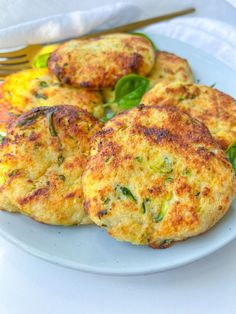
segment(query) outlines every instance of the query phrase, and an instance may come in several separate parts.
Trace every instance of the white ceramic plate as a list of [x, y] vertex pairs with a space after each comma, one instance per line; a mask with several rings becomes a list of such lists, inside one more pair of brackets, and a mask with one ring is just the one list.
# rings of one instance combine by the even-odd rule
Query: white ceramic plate
[[[103, 274], [123, 275], [144, 274], [162, 271], [174, 268], [194, 261], [211, 253], [227, 244], [236, 237], [236, 198], [226, 216], [212, 229], [208, 232], [202, 235], [180, 243], [174, 244], [171, 248], [163, 250], [156, 250], [146, 247], [140, 247], [118, 242], [107, 235], [105, 230], [100, 229], [95, 226], [63, 227], [48, 226], [43, 224], [38, 223], [26, 217], [16, 214], [12, 214], [4, 212], [0, 212], [0, 233], [9, 240], [30, 253], [51, 262], [64, 266], [85, 271]], [[236, 98], [236, 74], [223, 64], [210, 56], [192, 47], [175, 40], [162, 36], [148, 33], [159, 49], [173, 52], [185, 58], [187, 58], [194, 72], [196, 79], [199, 79], [201, 83], [209, 85], [216, 83], [216, 87]]]

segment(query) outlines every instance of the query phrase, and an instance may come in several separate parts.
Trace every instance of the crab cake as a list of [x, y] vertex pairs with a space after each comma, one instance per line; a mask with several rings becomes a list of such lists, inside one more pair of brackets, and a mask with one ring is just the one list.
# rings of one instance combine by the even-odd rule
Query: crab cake
[[160, 82], [167, 84], [172, 82], [179, 81], [186, 83], [193, 83], [194, 81], [192, 71], [189, 65], [187, 60], [180, 57], [172, 53], [161, 51], [156, 52], [155, 64], [151, 72], [148, 77], [151, 82], [151, 87]]
[[158, 84], [142, 97], [141, 103], [148, 105], [156, 105], [163, 104], [176, 106], [190, 113], [192, 117], [196, 118], [204, 123], [209, 129], [212, 135], [224, 150], [236, 140], [236, 101], [231, 97], [215, 89], [206, 86], [202, 86], [194, 84], [186, 84], [179, 82], [178, 82], [167, 85], [163, 84]]
[[221, 150], [204, 125], [187, 114], [173, 106], [140, 106], [131, 110], [119, 114], [108, 122], [94, 137], [92, 144], [91, 157], [88, 162], [83, 175], [83, 188], [85, 200], [85, 209], [96, 224], [107, 229], [108, 233], [118, 240], [160, 248], [169, 246], [171, 242], [183, 240], [200, 234], [208, 230], [227, 212], [235, 192], [235, 174], [223, 150]]
[[[8, 76], [5, 80], [2, 86], [1, 101], [7, 103], [12, 113], [21, 113], [40, 106], [54, 106], [58, 104], [64, 104], [73, 105], [86, 110], [91, 113], [93, 113], [94, 108], [102, 104], [103, 101], [100, 93], [95, 91], [90, 91], [86, 89], [78, 89], [67, 86], [62, 86], [55, 76], [52, 76], [47, 69], [29, 69]], [[104, 115], [102, 111], [101, 116]]]
[[86, 111], [72, 106], [56, 106], [54, 107], [42, 107], [36, 108], [22, 115], [9, 127], [7, 137], [2, 141], [0, 152], [0, 208], [10, 212], [20, 212], [38, 221], [49, 224], [60, 225], [68, 225], [88, 223], [90, 221], [83, 211], [83, 196], [81, 178], [82, 173], [89, 154], [89, 141], [91, 136], [100, 129], [100, 123], [90, 114]]
[[53, 52], [48, 61], [48, 66], [51, 72], [55, 74], [61, 82], [78, 87], [85, 87], [91, 89], [102, 89], [108, 87], [114, 87], [118, 79], [127, 74], [134, 73], [145, 76], [150, 72], [154, 64], [155, 56], [155, 52], [152, 43], [143, 36], [131, 34], [111, 34], [89, 39], [80, 39], [67, 42], [60, 46]]

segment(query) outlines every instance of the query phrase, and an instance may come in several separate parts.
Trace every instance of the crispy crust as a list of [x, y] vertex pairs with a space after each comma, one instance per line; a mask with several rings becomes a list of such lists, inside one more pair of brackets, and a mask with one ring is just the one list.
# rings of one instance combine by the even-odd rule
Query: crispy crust
[[17, 118], [8, 128], [8, 136], [3, 141], [0, 152], [0, 175], [1, 179], [0, 186], [0, 208], [7, 211], [17, 211], [27, 215], [38, 221], [50, 224], [61, 225], [69, 225], [90, 222], [83, 210], [83, 194], [82, 190], [81, 177], [89, 152], [89, 141], [91, 136], [100, 129], [100, 123], [87, 112], [72, 106], [56, 106], [54, 107], [41, 107], [33, 109]]
[[114, 87], [118, 79], [127, 74], [132, 73], [136, 73], [145, 76], [150, 72], [154, 64], [155, 54], [151, 42], [142, 36], [127, 34], [114, 34], [110, 35], [106, 35], [95, 38], [82, 40], [73, 40], [65, 43], [55, 50], [49, 59], [48, 64], [49, 70], [57, 76], [59, 80], [65, 84], [92, 89], [102, 89], [108, 87]]
[[145, 94], [141, 102], [146, 105], [157, 105], [162, 104], [175, 106], [188, 112], [195, 118], [203, 122], [209, 129], [211, 133], [221, 147], [225, 149], [236, 140], [236, 101], [231, 97], [216, 89], [211, 88], [207, 86], [202, 86], [194, 84], [186, 84], [178, 82], [166, 85], [161, 83], [154, 86], [155, 87]]
[[109, 234], [119, 240], [160, 248], [168, 247], [174, 241], [179, 241], [203, 233], [214, 225], [227, 211], [234, 194], [236, 185], [234, 172], [224, 153], [218, 146], [204, 125], [187, 114], [172, 106], [138, 106], [140, 107], [122, 113], [111, 119], [101, 131], [94, 135], [92, 142], [91, 156], [83, 176], [83, 189], [85, 197], [85, 209], [96, 224], [107, 229]]

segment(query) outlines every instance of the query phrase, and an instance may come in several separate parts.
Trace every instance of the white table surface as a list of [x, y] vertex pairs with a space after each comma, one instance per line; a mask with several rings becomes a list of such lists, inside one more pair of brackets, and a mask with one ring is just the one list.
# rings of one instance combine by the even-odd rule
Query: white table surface
[[[178, 269], [162, 273], [147, 276], [125, 277], [101, 276], [66, 269], [53, 265], [31, 256], [4, 240], [0, 237], [0, 314], [69, 314], [73, 313], [106, 314], [127, 313], [136, 314], [151, 313], [178, 314], [230, 314], [236, 313], [236, 240], [222, 249], [204, 259]], [[36, 0], [0, 0], [0, 28], [1, 28], [44, 15], [77, 9], [85, 9], [110, 2], [107, 0], [89, 0], [85, 1], [71, 0], [50, 1]], [[219, 0], [180, 1], [175, 0], [171, 1], [143, 0], [131, 0], [143, 8], [142, 18], [182, 7], [187, 4], [194, 3], [198, 8], [197, 16], [206, 16], [225, 21], [236, 26], [236, 10], [229, 5]]]

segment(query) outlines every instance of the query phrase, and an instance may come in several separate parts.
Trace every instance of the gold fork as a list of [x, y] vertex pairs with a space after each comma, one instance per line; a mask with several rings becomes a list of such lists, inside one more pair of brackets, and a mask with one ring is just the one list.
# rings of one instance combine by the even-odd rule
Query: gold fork
[[[11, 74], [20, 70], [26, 69], [31, 67], [31, 62], [36, 54], [46, 45], [35, 44], [37, 45], [30, 45], [25, 47], [21, 49], [8, 52], [4, 52], [0, 53], [0, 80], [3, 80], [7, 75]], [[91, 34], [85, 35], [78, 38], [92, 38], [97, 36], [119, 32], [127, 32], [144, 27], [148, 25], [181, 16], [195, 12], [195, 8], [190, 8], [183, 10], [174, 12], [169, 14], [148, 19], [128, 24], [107, 30]]]

